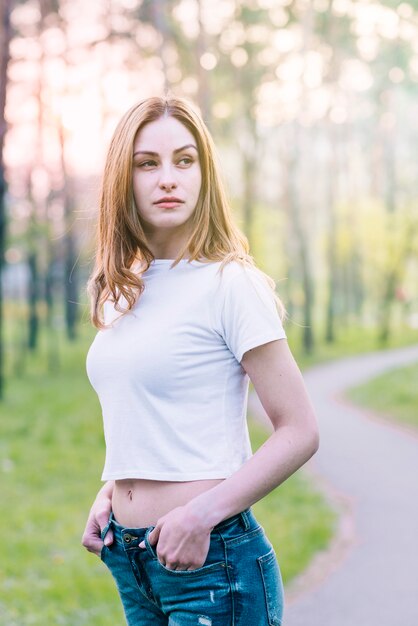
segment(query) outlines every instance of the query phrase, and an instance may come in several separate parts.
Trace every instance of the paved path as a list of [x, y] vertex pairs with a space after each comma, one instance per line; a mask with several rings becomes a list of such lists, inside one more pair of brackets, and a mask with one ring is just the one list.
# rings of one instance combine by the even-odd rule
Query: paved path
[[[418, 345], [406, 348], [377, 352], [320, 365], [304, 372], [304, 379], [314, 404], [320, 425], [321, 439], [319, 451], [306, 467], [318, 475], [337, 492], [343, 493], [350, 505], [352, 524], [354, 531], [350, 548], [327, 563], [325, 574], [319, 584], [311, 580], [304, 592], [288, 599], [285, 614], [284, 626], [418, 626], [418, 437], [379, 420], [369, 418], [371, 414], [347, 404], [341, 397], [343, 390], [394, 368], [418, 362]], [[261, 417], [262, 408], [254, 391], [249, 398], [250, 409]]]

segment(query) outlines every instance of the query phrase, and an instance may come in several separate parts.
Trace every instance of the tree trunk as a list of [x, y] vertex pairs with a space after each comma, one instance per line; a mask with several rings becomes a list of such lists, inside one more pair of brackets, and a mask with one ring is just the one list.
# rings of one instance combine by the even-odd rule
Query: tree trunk
[[291, 231], [296, 241], [302, 279], [304, 296], [303, 309], [303, 348], [306, 353], [312, 353], [314, 346], [313, 318], [312, 314], [314, 303], [314, 286], [309, 258], [308, 239], [303, 228], [302, 224], [299, 193], [298, 191], [300, 182], [298, 175], [298, 166], [300, 151], [299, 147], [300, 143], [300, 130], [296, 120], [292, 125], [293, 133], [291, 140], [287, 143], [285, 160], [287, 167], [287, 207], [288, 219], [291, 226]]
[[58, 336], [56, 332], [54, 316], [55, 308], [54, 296], [56, 285], [55, 274], [56, 260], [54, 257], [54, 247], [49, 240], [47, 255], [47, 269], [45, 275], [45, 291], [46, 313], [46, 329], [48, 349], [48, 371], [53, 372], [57, 372], [60, 365], [60, 358]]
[[65, 315], [67, 334], [68, 339], [72, 341], [76, 339], [76, 327], [78, 319], [78, 271], [73, 218], [73, 204], [72, 189], [70, 189], [70, 180], [67, 170], [65, 156], [65, 131], [61, 123], [59, 130], [61, 154], [61, 165], [63, 174], [64, 186], [62, 196], [64, 211], [65, 234], [64, 239], [64, 277]]
[[[405, 254], [403, 250], [399, 251], [398, 262], [392, 262], [389, 258], [389, 269], [384, 279], [384, 285], [381, 298], [380, 317], [378, 332], [378, 344], [383, 347], [387, 344], [390, 334], [390, 328], [392, 309], [396, 287], [403, 269], [400, 260], [405, 258]], [[397, 208], [396, 187], [397, 183], [396, 168], [396, 131], [395, 122], [386, 128], [383, 135], [383, 164], [385, 176], [384, 179], [386, 184], [384, 192], [384, 197], [386, 209], [390, 216], [396, 212]], [[387, 113], [389, 117], [391, 113], [396, 120], [396, 111], [394, 95], [393, 90], [386, 93]]]
[[328, 135], [330, 143], [330, 161], [328, 165], [328, 198], [327, 207], [329, 219], [328, 222], [327, 245], [328, 277], [328, 285], [326, 315], [326, 322], [325, 341], [329, 344], [335, 342], [335, 312], [337, 296], [337, 240], [336, 195], [337, 177], [338, 175], [335, 130], [330, 120], [328, 123]]
[[151, 12], [152, 22], [155, 29], [161, 36], [161, 42], [159, 46], [159, 55], [163, 66], [164, 86], [164, 93], [167, 93], [169, 88], [169, 83], [167, 75], [167, 66], [165, 52], [165, 43], [167, 40], [169, 33], [169, 29], [167, 24], [165, 3], [164, 0], [153, 0], [150, 6]]
[[209, 72], [203, 68], [200, 62], [200, 58], [207, 48], [207, 36], [202, 18], [202, 0], [197, 0], [198, 10], [199, 32], [196, 42], [197, 71], [198, 81], [198, 102], [202, 117], [210, 130], [211, 128], [211, 102], [209, 80]]
[[254, 189], [255, 182], [254, 177], [254, 159], [244, 152], [243, 157], [243, 181], [244, 185], [243, 194], [243, 218], [244, 230], [249, 242], [251, 252], [253, 253], [255, 244], [254, 235], [254, 202], [255, 198]]
[[3, 313], [4, 303], [2, 281], [2, 276], [5, 260], [6, 217], [5, 204], [5, 195], [6, 187], [4, 169], [4, 161], [3, 157], [4, 141], [6, 130], [5, 109], [7, 81], [7, 69], [10, 56], [9, 48], [11, 37], [11, 30], [10, 17], [12, 6], [12, 0], [2, 0], [1, 6], [0, 23], [0, 399], [4, 398], [4, 374]]
[[28, 346], [31, 351], [35, 351], [38, 343], [38, 337], [39, 321], [37, 311], [39, 278], [38, 273], [38, 263], [37, 254], [34, 250], [28, 254], [28, 263], [30, 278], [28, 287], [29, 321]]

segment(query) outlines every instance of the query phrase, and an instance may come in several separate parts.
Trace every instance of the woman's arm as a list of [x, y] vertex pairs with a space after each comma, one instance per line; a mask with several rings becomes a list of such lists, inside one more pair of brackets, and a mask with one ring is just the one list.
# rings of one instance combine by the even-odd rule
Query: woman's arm
[[307, 461], [317, 451], [319, 443], [319, 433], [315, 414], [300, 371], [285, 339], [280, 339], [255, 348], [245, 353], [241, 364], [249, 376], [264, 408], [274, 427], [274, 432], [256, 452], [233, 474], [215, 487], [193, 499], [188, 505], [193, 511], [206, 517], [211, 526], [247, 508], [259, 500], [283, 482]]
[[[90, 510], [87, 522], [82, 539], [82, 545], [89, 551], [99, 555], [103, 546], [103, 542], [101, 539], [101, 531], [107, 524], [111, 510], [114, 481], [108, 481], [99, 491]], [[106, 545], [110, 545], [113, 541], [113, 532], [109, 530], [105, 538]]]
[[259, 398], [274, 427], [274, 432], [258, 450], [235, 472], [221, 483], [196, 497], [183, 507], [178, 507], [161, 518], [149, 537], [151, 544], [158, 542], [157, 554], [166, 565], [177, 564], [177, 569], [193, 569], [203, 564], [207, 554], [210, 531], [218, 523], [248, 508], [283, 482], [307, 461], [318, 449], [319, 438], [316, 417], [301, 374], [285, 339], [279, 339], [257, 347], [245, 353], [241, 364], [250, 377]]

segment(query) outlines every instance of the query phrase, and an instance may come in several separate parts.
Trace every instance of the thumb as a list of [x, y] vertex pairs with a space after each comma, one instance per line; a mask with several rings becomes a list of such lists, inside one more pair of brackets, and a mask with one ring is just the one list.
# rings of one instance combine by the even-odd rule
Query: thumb
[[107, 546], [111, 545], [113, 542], [113, 531], [109, 529], [106, 534], [105, 538], [104, 539], [104, 544]]
[[156, 545], [158, 541], [159, 536], [161, 529], [161, 527], [157, 526], [151, 532], [148, 537], [149, 541], [151, 545]]
[[[156, 527], [148, 534], [148, 540], [151, 545], [155, 545], [157, 543], [160, 531], [160, 529]], [[143, 540], [139, 545], [140, 548], [145, 548], [145, 541]]]

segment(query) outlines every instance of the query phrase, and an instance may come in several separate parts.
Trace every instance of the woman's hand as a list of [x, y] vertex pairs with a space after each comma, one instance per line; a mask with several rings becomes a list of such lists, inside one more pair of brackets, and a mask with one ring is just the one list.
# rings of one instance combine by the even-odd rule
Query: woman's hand
[[[206, 560], [209, 549], [211, 529], [201, 517], [186, 506], [177, 507], [158, 519], [156, 527], [149, 533], [148, 539], [151, 545], [158, 544], [156, 550], [159, 561], [166, 567], [173, 570], [193, 570], [203, 566]], [[144, 548], [146, 542], [142, 541], [138, 546]]]
[[90, 511], [85, 529], [82, 538], [82, 545], [89, 551], [99, 556], [104, 544], [108, 546], [113, 543], [113, 531], [109, 529], [103, 542], [101, 538], [101, 532], [108, 522], [112, 507], [112, 503], [113, 481], [112, 484], [108, 483], [99, 491], [93, 504]]

